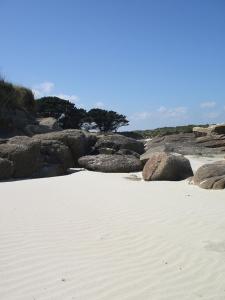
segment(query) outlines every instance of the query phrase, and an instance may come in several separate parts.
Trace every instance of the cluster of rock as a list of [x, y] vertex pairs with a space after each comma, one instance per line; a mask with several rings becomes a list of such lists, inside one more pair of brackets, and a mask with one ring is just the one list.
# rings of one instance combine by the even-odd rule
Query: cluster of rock
[[96, 137], [92, 135], [79, 130], [62, 130], [64, 131], [46, 133], [46, 134], [35, 135], [32, 137], [22, 136], [18, 136], [8, 139], [4, 139], [0, 140], [0, 179], [21, 178], [57, 176], [59, 175], [66, 174], [67, 170], [77, 165], [78, 158], [88, 153], [93, 145], [96, 141]]
[[180, 134], [154, 138], [144, 147], [144, 143], [135, 139], [117, 134], [99, 135], [80, 130], [60, 130], [54, 120], [47, 119], [42, 122], [43, 128], [43, 132], [48, 131], [47, 133], [35, 134], [30, 137], [26, 136], [16, 136], [12, 138], [0, 140], [0, 179], [5, 180], [16, 178], [31, 178], [57, 176], [67, 174], [69, 168], [80, 167], [93, 171], [104, 172], [120, 172], [124, 173], [142, 171], [143, 179], [147, 181], [164, 180], [174, 181], [183, 180], [193, 176], [193, 183], [203, 188], [212, 189], [219, 189], [225, 188], [225, 160], [213, 164], [205, 165], [197, 170], [194, 176], [189, 160], [182, 155], [185, 154], [206, 154], [210, 154], [213, 148], [222, 152], [225, 147], [225, 139], [223, 139], [223, 134], [213, 134], [214, 138], [213, 140], [210, 135], [195, 137], [194, 134]]
[[[211, 126], [207, 128], [200, 128], [202, 127], [193, 128], [193, 133], [189, 133], [175, 134], [164, 136], [156, 137], [149, 141], [146, 145], [146, 152], [142, 159], [147, 159], [150, 154], [161, 151], [170, 153], [174, 152], [179, 153], [185, 155], [213, 155], [218, 154], [225, 153], [225, 124], [219, 125]], [[202, 130], [208, 134], [202, 134]]]
[[143, 165], [140, 160], [140, 156], [144, 151], [144, 145], [143, 143], [132, 138], [127, 137], [117, 134], [112, 135], [99, 136], [96, 143], [92, 149], [92, 155], [85, 156], [80, 158], [78, 162], [80, 166], [93, 171], [110, 172], [129, 172], [142, 171]]
[[225, 124], [218, 124], [216, 125], [211, 125], [207, 127], [194, 127], [193, 129], [193, 133], [194, 133], [196, 137], [204, 136], [208, 136], [217, 135], [225, 134]]
[[218, 161], [211, 164], [206, 164], [199, 168], [196, 172], [193, 178], [193, 183], [205, 189], [224, 189], [225, 187], [225, 160], [221, 160], [223, 161]]
[[119, 135], [113, 135], [99, 136], [80, 130], [63, 130], [33, 135], [32, 137], [24, 136], [16, 136], [12, 138], [0, 140], [0, 180], [6, 180], [12, 178], [28, 178], [56, 176], [66, 174], [69, 168], [78, 167], [84, 167], [89, 170], [105, 172], [130, 172], [141, 171], [143, 167], [142, 163], [139, 158], [140, 154], [144, 152], [144, 147], [143, 143], [130, 138]]

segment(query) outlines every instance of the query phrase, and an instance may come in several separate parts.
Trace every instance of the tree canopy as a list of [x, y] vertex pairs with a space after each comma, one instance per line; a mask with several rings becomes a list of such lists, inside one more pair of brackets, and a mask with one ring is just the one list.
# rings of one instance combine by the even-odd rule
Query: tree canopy
[[76, 107], [74, 103], [57, 97], [43, 97], [36, 100], [37, 106], [37, 115], [40, 117], [53, 117], [59, 119], [63, 114], [62, 122], [62, 126], [64, 129], [69, 128], [81, 128], [83, 127], [87, 129], [97, 129], [102, 132], [117, 131], [119, 127], [128, 125], [129, 123], [125, 116], [113, 111], [103, 110], [105, 109], [94, 108], [87, 112], [86, 110]]
[[62, 99], [57, 97], [53, 97], [49, 96], [50, 97], [43, 97], [39, 99], [36, 100], [37, 104], [37, 115], [40, 117], [53, 117], [57, 119], [59, 119], [63, 114], [64, 116], [61, 122], [62, 122], [62, 127], [65, 129], [72, 128], [76, 129], [81, 127], [83, 122], [84, 122], [87, 115], [87, 113], [84, 109], [78, 108], [74, 104], [67, 100]]
[[98, 129], [103, 132], [116, 131], [121, 127], [123, 126], [127, 126], [129, 123], [125, 116], [114, 111], [109, 111], [102, 109], [96, 108], [89, 110], [88, 115], [89, 119], [95, 124], [93, 127]]

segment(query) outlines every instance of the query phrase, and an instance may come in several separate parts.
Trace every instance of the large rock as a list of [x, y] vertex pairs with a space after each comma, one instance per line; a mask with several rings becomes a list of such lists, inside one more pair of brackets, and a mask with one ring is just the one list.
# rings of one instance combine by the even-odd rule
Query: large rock
[[33, 174], [33, 177], [36, 178], [52, 177], [59, 176], [67, 174], [67, 173], [64, 168], [61, 164], [45, 164], [47, 163], [43, 164], [39, 170]]
[[117, 151], [117, 154], [124, 155], [132, 155], [139, 159], [140, 159], [140, 154], [137, 153], [137, 152], [127, 149], [121, 149]]
[[96, 171], [112, 173], [125, 173], [138, 171], [142, 170], [142, 164], [140, 160], [134, 156], [132, 155], [115, 155], [117, 154], [111, 155], [100, 154], [98, 155], [90, 155], [79, 158], [78, 162], [80, 166], [92, 171]]
[[225, 135], [213, 135], [209, 136], [210, 135], [206, 136], [198, 137], [196, 140], [197, 145], [198, 145], [201, 147], [203, 147], [209, 151], [210, 150], [213, 154], [213, 152], [217, 153], [218, 151], [223, 152], [225, 151]]
[[67, 129], [69, 130], [65, 130], [57, 132], [53, 132], [44, 134], [36, 135], [33, 138], [40, 141], [49, 140], [53, 140], [61, 142], [69, 148], [72, 154], [75, 163], [76, 163], [78, 158], [87, 154], [88, 154], [91, 148], [94, 144], [96, 141], [96, 136], [80, 130], [72, 129]]
[[56, 119], [51, 117], [46, 117], [48, 118], [41, 118], [37, 119], [38, 124], [29, 124], [25, 127], [25, 131], [27, 135], [32, 136], [36, 134], [40, 134], [52, 132], [59, 131], [63, 130], [62, 129], [59, 125]]
[[3, 180], [11, 178], [13, 174], [13, 163], [7, 159], [0, 158], [0, 180]]
[[193, 132], [196, 137], [198, 137], [205, 136], [209, 134], [209, 132], [208, 128], [204, 127], [200, 127], [196, 126], [198, 127], [193, 127]]
[[133, 151], [139, 153], [137, 154], [142, 154], [144, 151], [144, 144], [140, 141], [135, 140], [135, 139], [124, 136], [117, 134], [109, 134], [111, 135], [107, 135], [100, 137], [95, 145], [96, 150], [97, 149], [104, 148], [111, 148], [117, 151], [121, 149], [125, 149]]
[[221, 161], [220, 161], [209, 164], [206, 164], [200, 167], [196, 172], [193, 178], [194, 183], [202, 188], [207, 189], [224, 189], [225, 187], [225, 160]]
[[212, 129], [212, 134], [217, 134], [222, 135], [220, 134], [225, 134], [225, 124], [216, 124], [218, 125], [214, 125]]
[[40, 148], [41, 146], [39, 141], [35, 141], [28, 137], [16, 137], [11, 139], [6, 143], [0, 144], [0, 157], [5, 158], [12, 161], [14, 169], [13, 177], [17, 178], [21, 178], [30, 177], [40, 168], [41, 160]]
[[195, 127], [194, 126], [193, 131], [196, 137], [198, 137], [210, 135], [215, 135], [220, 134], [218, 135], [225, 134], [225, 124], [218, 124], [216, 125], [211, 125], [207, 127]]
[[170, 181], [176, 181], [185, 179], [192, 176], [194, 174], [193, 173], [189, 160], [183, 156], [178, 154], [173, 154], [165, 153], [161, 152], [163, 153], [156, 153], [151, 156], [145, 165], [143, 171], [143, 179], [147, 181], [165, 180]]
[[72, 154], [70, 150], [66, 145], [59, 141], [55, 140], [41, 140], [41, 153], [43, 157], [44, 162], [48, 167], [44, 169], [50, 169], [49, 165], [57, 165], [57, 168], [54, 168], [54, 173], [56, 173], [56, 170], [59, 170], [59, 175], [66, 172], [68, 168], [70, 168], [74, 167], [74, 162]]
[[161, 137], [156, 137], [151, 140], [147, 143], [145, 148], [146, 152], [144, 156], [140, 159], [145, 159], [153, 153], [161, 152], [162, 151], [170, 153], [176, 152], [185, 155], [203, 155], [207, 156], [209, 155], [220, 154], [225, 152], [225, 135], [208, 135], [200, 137], [195, 137], [194, 133], [187, 133], [185, 134], [174, 134]]
[[159, 146], [151, 147], [144, 153], [140, 156], [140, 160], [145, 164], [153, 154], [161, 152], [165, 152], [167, 153], [174, 152], [174, 148], [171, 147], [166, 145], [167, 144], [160, 144]]

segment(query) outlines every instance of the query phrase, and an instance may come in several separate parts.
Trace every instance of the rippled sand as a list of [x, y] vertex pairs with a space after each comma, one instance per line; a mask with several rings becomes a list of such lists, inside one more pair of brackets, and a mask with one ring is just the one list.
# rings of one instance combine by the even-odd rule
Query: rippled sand
[[0, 300], [67, 300], [71, 299], [82, 300], [191, 300], [200, 299], [225, 300], [225, 191], [206, 191], [185, 182], [144, 182], [140, 180], [127, 180], [127, 174], [104, 174], [84, 171], [67, 176], [47, 179], [27, 180], [0, 184]]

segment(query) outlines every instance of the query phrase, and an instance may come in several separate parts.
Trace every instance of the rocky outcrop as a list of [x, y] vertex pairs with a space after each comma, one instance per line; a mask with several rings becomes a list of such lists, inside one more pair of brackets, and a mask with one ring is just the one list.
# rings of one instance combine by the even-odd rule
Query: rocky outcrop
[[30, 124], [26, 125], [25, 130], [24, 130], [28, 136], [32, 136], [36, 134], [40, 134], [52, 132], [57, 131], [61, 131], [62, 129], [59, 125], [56, 119], [51, 117], [46, 117], [48, 118], [41, 118], [37, 119], [37, 124]]
[[193, 132], [195, 136], [195, 137], [199, 137], [208, 135], [209, 131], [208, 128], [202, 127], [193, 127]]
[[153, 153], [164, 151], [164, 152], [171, 153], [176, 152], [185, 155], [207, 155], [205, 156], [216, 154], [220, 154], [225, 152], [225, 135], [217, 135], [219, 134], [212, 135], [208, 135], [200, 137], [195, 137], [194, 133], [189, 133], [185, 134], [174, 134], [166, 136], [160, 137], [156, 137], [149, 141], [146, 145], [146, 150], [145, 154], [140, 159], [145, 160]]
[[225, 159], [221, 161], [215, 162], [210, 164], [206, 164], [200, 167], [196, 172], [193, 178], [193, 182], [200, 187], [206, 189], [224, 189], [225, 187]]
[[41, 160], [41, 156], [40, 151], [41, 145], [39, 141], [35, 141], [28, 137], [16, 137], [7, 141], [6, 143], [0, 144], [0, 157], [5, 158], [12, 162], [14, 171], [12, 176], [15, 178], [19, 178], [32, 177], [33, 173], [34, 173], [40, 168]]
[[80, 130], [72, 129], [67, 129], [69, 130], [65, 130], [57, 132], [53, 132], [34, 136], [33, 139], [38, 140], [42, 142], [46, 140], [54, 140], [62, 143], [70, 149], [74, 162], [76, 163], [78, 158], [85, 155], [89, 152], [96, 141], [96, 136]]
[[11, 178], [13, 174], [13, 163], [7, 159], [0, 158], [0, 180], [3, 180]]
[[136, 152], [131, 150], [125, 149], [121, 149], [117, 151], [117, 154], [124, 155], [132, 155], [138, 158], [139, 160], [140, 158], [140, 154], [139, 154]]
[[95, 149], [98, 150], [102, 148], [110, 148], [116, 150], [114, 151], [118, 151], [121, 149], [125, 149], [133, 151], [139, 154], [142, 154], [144, 151], [144, 144], [140, 141], [138, 141], [132, 138], [127, 137], [117, 134], [111, 134], [109, 135], [101, 136], [95, 145]]
[[151, 156], [145, 165], [143, 171], [142, 175], [144, 180], [149, 181], [163, 180], [172, 181], [176, 181], [185, 179], [189, 177], [193, 176], [193, 173], [189, 160], [183, 156], [178, 154], [172, 154], [161, 152], [163, 153], [156, 153]]
[[[36, 135], [32, 137], [22, 136], [16, 136], [10, 139], [0, 140], [0, 155], [2, 166], [8, 166], [6, 169], [6, 176], [1, 167], [0, 168], [0, 179], [10, 178], [8, 177], [17, 178], [28, 178], [37, 177], [56, 176], [66, 174], [69, 168], [76, 166], [78, 158], [86, 154], [88, 154], [96, 139], [95, 135], [89, 134], [80, 130], [63, 130], [65, 131], [53, 132], [45, 134]], [[12, 172], [7, 171], [10, 167], [12, 164]]]
[[142, 170], [142, 164], [140, 160], [132, 155], [115, 155], [117, 154], [111, 155], [100, 154], [98, 155], [90, 155], [79, 158], [78, 162], [81, 168], [82, 167], [92, 171], [106, 172], [115, 173], [126, 173], [138, 171]]
[[29, 113], [23, 109], [21, 108], [15, 108], [13, 109], [1, 107], [0, 112], [0, 132], [1, 136], [9, 136], [7, 137], [18, 135], [26, 135], [26, 127], [30, 125], [33, 126], [39, 125], [33, 114]]
[[225, 134], [225, 124], [216, 124], [218, 125], [213, 125], [206, 127], [195, 127], [194, 126], [193, 131], [196, 137], [207, 136], [207, 135], [209, 136], [217, 134], [222, 135], [220, 134]]
[[99, 154], [112, 154], [116, 153], [116, 150], [115, 150], [111, 148], [99, 148], [97, 152]]
[[55, 140], [41, 140], [41, 154], [43, 158], [44, 163], [44, 167], [48, 165], [48, 170], [50, 165], [57, 165], [60, 169], [60, 176], [62, 173], [66, 173], [67, 169], [73, 167], [74, 167], [74, 162], [72, 154], [70, 150], [66, 145], [59, 141]]

